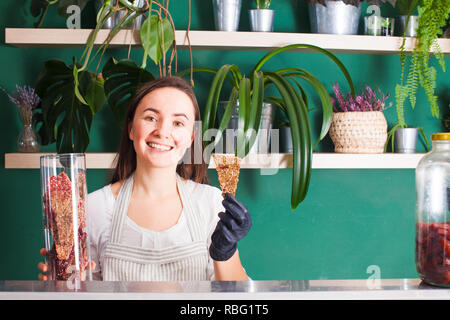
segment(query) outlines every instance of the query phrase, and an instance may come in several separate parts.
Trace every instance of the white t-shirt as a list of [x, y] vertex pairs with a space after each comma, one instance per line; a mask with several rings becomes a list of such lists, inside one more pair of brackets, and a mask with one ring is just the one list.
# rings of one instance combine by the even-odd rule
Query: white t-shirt
[[[87, 195], [87, 213], [89, 221], [88, 230], [91, 260], [95, 262], [96, 267], [93, 274], [93, 280], [102, 280], [101, 271], [103, 265], [105, 250], [110, 237], [113, 209], [116, 200], [111, 189], [111, 185], [106, 186]], [[126, 215], [123, 227], [121, 243], [132, 246], [147, 248], [162, 248], [182, 244], [186, 244], [192, 242], [191, 236], [186, 219], [184, 208], [177, 223], [168, 229], [161, 231], [153, 231], [139, 226]], [[185, 195], [190, 197], [194, 212], [200, 213], [203, 222], [202, 227], [205, 228], [204, 233], [208, 235], [206, 241], [209, 249], [211, 241], [211, 236], [214, 231], [219, 218], [217, 213], [225, 211], [222, 202], [223, 200], [220, 189], [209, 185], [197, 183], [191, 180], [186, 180], [185, 182]], [[212, 270], [211, 280], [214, 280], [213, 266], [213, 262], [210, 257], [208, 270]]]

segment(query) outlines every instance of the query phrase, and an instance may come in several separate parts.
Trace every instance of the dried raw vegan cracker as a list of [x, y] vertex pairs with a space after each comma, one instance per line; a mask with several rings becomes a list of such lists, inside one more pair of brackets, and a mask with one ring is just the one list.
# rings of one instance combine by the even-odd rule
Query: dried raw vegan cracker
[[49, 201], [53, 219], [50, 223], [50, 229], [55, 243], [58, 260], [67, 260], [72, 249], [74, 237], [73, 232], [72, 203], [71, 182], [67, 175], [63, 172], [55, 176], [49, 177], [50, 183], [50, 194]]
[[233, 155], [217, 154], [211, 154], [214, 160], [216, 165], [216, 170], [218, 174], [218, 177], [223, 197], [227, 193], [231, 193], [234, 197], [239, 179], [240, 166], [242, 159]]
[[[73, 203], [71, 182], [68, 176], [63, 172], [55, 176], [50, 177], [49, 182], [48, 189], [44, 196], [45, 212], [48, 218], [48, 226], [54, 240], [53, 247], [49, 252], [49, 260], [55, 271], [56, 280], [67, 280], [73, 272], [71, 266], [75, 265], [75, 249], [73, 217]], [[77, 204], [78, 226], [78, 232], [77, 237], [80, 256], [80, 270], [82, 275], [88, 263], [87, 254], [87, 233], [83, 230], [86, 226], [85, 208], [84, 203], [86, 196], [86, 178], [84, 172], [79, 172], [76, 177], [76, 182], [75, 195]]]

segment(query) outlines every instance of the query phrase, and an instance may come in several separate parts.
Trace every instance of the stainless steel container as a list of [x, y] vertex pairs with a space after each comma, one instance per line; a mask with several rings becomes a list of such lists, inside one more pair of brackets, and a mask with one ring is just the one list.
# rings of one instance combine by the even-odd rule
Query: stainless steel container
[[88, 243], [86, 206], [87, 196], [85, 154], [68, 153], [68, 154], [45, 155], [40, 157], [41, 187], [41, 192], [45, 246], [47, 252], [46, 261], [50, 269], [49, 276], [51, 280], [91, 280], [90, 256]]
[[416, 128], [400, 128], [395, 131], [394, 151], [398, 153], [415, 153], [416, 149], [416, 144], [418, 137], [418, 129]]
[[240, 16], [241, 6], [241, 0], [212, 0], [214, 13], [215, 29], [219, 31], [237, 31], [238, 29]]
[[[271, 134], [274, 109], [274, 104], [264, 102], [261, 115], [261, 120], [257, 137], [255, 142], [249, 153], [254, 154], [265, 154], [269, 153], [271, 141]], [[224, 133], [224, 140], [222, 141], [223, 145], [222, 151], [226, 153], [232, 153], [236, 150], [237, 142], [238, 117], [239, 109], [239, 102], [238, 102], [227, 128]], [[221, 119], [228, 102], [226, 101], [220, 101], [218, 110], [219, 120]]]
[[[125, 10], [121, 10], [116, 12], [113, 16], [107, 19], [105, 23], [102, 27], [104, 29], [113, 29], [125, 15]], [[132, 29], [139, 30], [141, 27], [146, 17], [142, 15], [133, 20], [132, 24], [124, 27], [124, 29]], [[145, 4], [145, 0], [132, 0], [134, 1], [127, 0], [130, 4], [136, 7], [142, 8]], [[104, 0], [96, 0], [95, 5], [96, 12], [98, 13], [104, 2]]]
[[275, 10], [265, 9], [254, 9], [249, 11], [250, 23], [251, 31], [260, 32], [272, 32], [273, 30], [273, 26]]
[[326, 1], [326, 6], [319, 4], [313, 5], [308, 3], [309, 14], [311, 26], [311, 30], [313, 33], [334, 34], [341, 34], [356, 35], [358, 31], [359, 22], [361, 14], [361, 4], [357, 7], [352, 5], [348, 5], [341, 1]]
[[408, 16], [400, 16], [396, 18], [397, 22], [397, 31], [398, 29], [397, 35], [402, 37], [404, 33], [406, 37], [416, 37], [417, 35], [418, 21], [418, 16], [410, 16], [409, 19], [407, 27], [406, 25]]

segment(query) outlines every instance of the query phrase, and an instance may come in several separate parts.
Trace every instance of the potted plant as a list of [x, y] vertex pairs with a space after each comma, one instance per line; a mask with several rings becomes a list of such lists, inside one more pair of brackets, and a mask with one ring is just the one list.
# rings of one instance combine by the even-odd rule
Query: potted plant
[[[443, 70], [445, 70], [445, 60], [436, 42], [439, 35], [442, 35], [447, 20], [450, 13], [450, 1], [442, 1], [432, 0], [424, 2], [418, 6], [419, 19], [417, 31], [417, 39], [410, 59], [409, 70], [406, 77], [405, 70], [407, 57], [405, 47], [406, 40], [404, 36], [400, 50], [400, 55], [401, 69], [400, 82], [396, 87], [396, 96], [397, 122], [390, 130], [388, 136], [391, 140], [392, 150], [396, 150], [395, 145], [401, 141], [406, 140], [402, 137], [404, 129], [409, 129], [404, 116], [404, 103], [408, 98], [413, 110], [416, 103], [416, 97], [417, 89], [421, 86], [425, 92], [429, 103], [432, 116], [439, 119], [439, 107], [437, 101], [438, 99], [434, 92], [436, 85], [436, 80], [437, 70], [429, 64], [431, 50]], [[417, 128], [421, 134], [426, 144], [427, 151], [430, 149], [428, 140], [422, 128]]]
[[[311, 31], [314, 33], [339, 34], [345, 34], [356, 35], [358, 31], [359, 22], [361, 14], [361, 2], [364, 0], [306, 0], [308, 3], [308, 8], [311, 26]], [[380, 5], [387, 0], [367, 0], [368, 4]]]
[[[237, 177], [240, 160], [248, 154], [256, 139], [260, 123], [262, 106], [262, 101], [269, 101], [277, 105], [286, 116], [290, 123], [293, 143], [293, 169], [291, 201], [291, 206], [294, 210], [305, 198], [309, 184], [311, 169], [313, 143], [311, 128], [308, 113], [306, 92], [298, 80], [305, 81], [311, 85], [320, 98], [323, 115], [321, 131], [315, 145], [326, 136], [331, 122], [332, 109], [330, 96], [324, 86], [316, 77], [306, 70], [297, 68], [285, 68], [271, 72], [260, 70], [268, 60], [282, 52], [295, 48], [304, 47], [323, 53], [334, 61], [342, 71], [353, 91], [353, 84], [347, 70], [337, 57], [325, 50], [315, 46], [303, 44], [293, 44], [271, 51], [259, 60], [251, 72], [249, 77], [243, 76], [236, 65], [223, 65], [216, 73], [211, 86], [202, 118], [202, 128], [203, 138], [210, 129], [218, 130], [215, 138], [205, 142], [207, 150], [212, 150], [220, 141], [235, 108], [236, 102], [239, 98], [238, 131], [236, 150], [233, 155], [214, 157], [219, 174], [219, 179], [228, 177], [237, 184]], [[226, 79], [232, 84], [232, 88], [224, 115], [216, 127], [216, 117], [219, 98]], [[273, 86], [279, 93], [281, 97], [265, 97], [265, 89], [269, 86]], [[227, 169], [228, 173], [224, 174], [222, 169]]]
[[416, 37], [416, 30], [418, 26], [418, 15], [414, 15], [412, 14], [417, 6], [421, 0], [396, 0], [395, 4], [395, 8], [398, 12], [398, 16], [396, 20], [397, 21], [397, 28], [398, 32], [396, 33], [400, 36], [411, 37]]
[[[170, 61], [166, 63], [165, 55], [170, 48], [175, 49], [172, 45], [174, 41], [174, 25], [167, 8], [157, 2], [153, 1], [160, 10], [152, 10], [150, 6], [135, 7], [126, 0], [119, 0], [114, 4], [107, 0], [99, 11], [97, 17], [97, 25], [88, 38], [84, 51], [78, 62], [75, 58], [70, 66], [59, 60], [50, 60], [46, 62], [37, 80], [36, 91], [41, 99], [41, 104], [36, 108], [35, 119], [35, 125], [39, 127], [39, 135], [43, 145], [56, 142], [57, 153], [85, 152], [89, 142], [89, 133], [93, 117], [105, 103], [107, 99], [120, 124], [123, 119], [129, 100], [142, 82], [155, 78], [145, 68], [149, 56], [156, 64], [163, 60], [162, 73], [166, 74], [166, 66], [170, 73], [174, 53], [173, 52]], [[148, 12], [148, 16], [139, 32], [144, 52], [142, 64], [139, 68], [134, 62], [128, 59], [117, 61], [113, 58], [105, 64], [102, 74], [98, 73], [101, 59], [110, 42], [119, 31], [138, 17]], [[100, 45], [95, 54], [92, 54], [96, 37], [99, 31], [107, 20], [120, 10], [128, 12], [109, 33], [105, 41]], [[97, 56], [99, 56], [95, 73], [87, 69]]]
[[227, 31], [232, 32], [238, 30], [240, 17], [241, 5], [241, 0], [212, 0], [213, 5], [215, 28], [218, 31]]
[[257, 9], [249, 10], [250, 21], [251, 31], [262, 32], [273, 32], [273, 25], [275, 10], [270, 9], [271, 0], [255, 0], [256, 2]]
[[48, 8], [52, 5], [58, 5], [58, 15], [66, 19], [69, 15], [67, 11], [68, 7], [74, 4], [78, 5], [82, 11], [86, 5], [90, 0], [78, 0], [74, 3], [76, 1], [58, 0], [32, 0], [30, 6], [30, 12], [33, 17], [38, 18], [38, 21], [34, 23], [34, 26], [38, 28], [42, 26], [45, 17], [48, 11]]
[[387, 123], [382, 111], [392, 105], [386, 106], [385, 101], [390, 95], [384, 95], [378, 90], [379, 96], [367, 85], [359, 96], [354, 97], [350, 92], [345, 97], [340, 91], [339, 85], [335, 82], [333, 89], [336, 99], [332, 98], [333, 110], [333, 116], [329, 133], [330, 137], [334, 144], [336, 153], [383, 153], [385, 144], [387, 137]]

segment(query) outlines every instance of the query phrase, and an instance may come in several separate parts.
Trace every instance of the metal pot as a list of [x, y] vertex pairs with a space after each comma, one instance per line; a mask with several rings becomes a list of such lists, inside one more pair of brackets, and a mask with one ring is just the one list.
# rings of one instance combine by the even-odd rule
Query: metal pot
[[357, 7], [352, 5], [348, 5], [341, 1], [326, 1], [326, 6], [319, 4], [313, 5], [308, 3], [309, 14], [311, 26], [311, 30], [313, 33], [334, 34], [347, 34], [356, 35], [358, 31], [359, 22], [361, 14], [361, 4]]
[[241, 0], [212, 0], [214, 13], [215, 29], [219, 31], [237, 31], [238, 29], [240, 15], [241, 5]]
[[[105, 23], [102, 27], [104, 29], [113, 29], [125, 15], [125, 10], [121, 10], [116, 12], [113, 16], [107, 19]], [[139, 30], [141, 27], [146, 17], [142, 15], [133, 20], [132, 24], [124, 27], [124, 29], [132, 29]], [[129, 3], [136, 7], [142, 8], [145, 4], [145, 0], [128, 0]], [[104, 0], [95, 0], [95, 7], [97, 13], [103, 5]]]
[[394, 36], [394, 29], [395, 19], [391, 18], [384, 17], [372, 15], [370, 16], [364, 17], [364, 35], [381, 36]]
[[400, 128], [395, 131], [395, 135], [394, 150], [397, 153], [416, 153], [416, 145], [418, 137], [418, 128]]
[[[274, 104], [264, 102], [262, 107], [261, 120], [257, 137], [252, 149], [248, 152], [251, 154], [265, 154], [269, 153], [270, 141], [274, 110]], [[238, 125], [239, 103], [238, 101], [227, 128], [224, 133], [225, 138], [224, 141], [224, 147], [222, 151], [228, 153], [233, 153], [237, 145], [237, 131]], [[219, 119], [221, 119], [227, 105], [228, 101], [220, 101], [219, 104], [218, 113]]]
[[273, 30], [273, 25], [275, 10], [265, 9], [252, 9], [254, 10], [249, 10], [250, 21], [251, 31], [262, 32], [272, 32]]
[[395, 20], [399, 21], [397, 23], [398, 36], [403, 36], [404, 32], [406, 37], [416, 37], [417, 35], [418, 21], [418, 16], [410, 16], [407, 28], [405, 29], [408, 16], [400, 16]]

